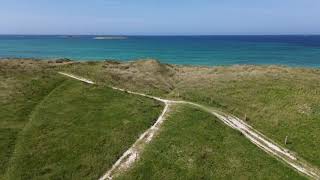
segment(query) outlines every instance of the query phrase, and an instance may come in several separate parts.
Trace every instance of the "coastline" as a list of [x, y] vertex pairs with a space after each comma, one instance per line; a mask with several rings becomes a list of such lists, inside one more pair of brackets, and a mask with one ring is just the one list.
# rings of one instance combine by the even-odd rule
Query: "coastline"
[[0, 61], [42, 61], [50, 63], [63, 63], [67, 62], [70, 63], [96, 63], [111, 62], [120, 63], [118, 64], [125, 63], [132, 63], [142, 61], [157, 61], [158, 63], [167, 65], [172, 66], [182, 67], [199, 68], [205, 68], [226, 67], [252, 67], [273, 68], [278, 68], [276, 67], [283, 68], [306, 69], [320, 69], [320, 66], [310, 66], [279, 64], [230, 64], [212, 65], [182, 64], [177, 64], [162, 62], [160, 60], [151, 58], [137, 59], [126, 60], [118, 59], [108, 59], [86, 60], [79, 59], [61, 58], [43, 58], [25, 57], [27, 58], [19, 57], [0, 57]]

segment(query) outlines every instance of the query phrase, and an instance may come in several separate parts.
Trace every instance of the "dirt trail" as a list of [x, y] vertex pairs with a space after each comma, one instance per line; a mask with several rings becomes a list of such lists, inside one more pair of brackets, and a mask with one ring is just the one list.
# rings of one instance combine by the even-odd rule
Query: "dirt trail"
[[165, 114], [168, 112], [169, 108], [169, 103], [167, 103], [162, 113], [159, 117], [155, 124], [141, 135], [137, 141], [122, 155], [107, 173], [100, 178], [100, 180], [111, 179], [120, 172], [122, 172], [130, 167], [139, 158], [141, 153], [143, 150], [145, 145], [151, 141], [155, 134], [160, 128], [161, 124], [164, 122], [165, 118]]
[[[183, 101], [178, 101], [168, 100], [140, 93], [129, 91], [115, 87], [111, 87], [111, 88], [132, 94], [138, 95], [160, 101], [164, 103], [165, 107], [162, 113], [154, 125], [141, 135], [139, 139], [128, 149], [105, 175], [100, 178], [100, 180], [111, 179], [118, 174], [124, 170], [130, 167], [139, 157], [143, 149], [144, 145], [151, 141], [155, 134], [159, 129], [161, 125], [165, 119], [165, 116], [171, 104], [187, 104], [195, 106], [208, 112], [215, 116], [219, 119], [224, 123], [230, 127], [241, 132], [248, 139], [257, 146], [269, 154], [279, 159], [286, 163], [297, 171], [303, 174], [312, 179], [320, 179], [320, 170], [296, 155], [292, 153], [287, 149], [282, 147], [271, 140], [259, 132], [242, 120], [232, 115], [227, 114], [199, 104], [191, 102]], [[61, 74], [78, 80], [87, 83], [91, 84], [95, 84], [93, 81], [80, 77], [67, 73], [58, 72]]]

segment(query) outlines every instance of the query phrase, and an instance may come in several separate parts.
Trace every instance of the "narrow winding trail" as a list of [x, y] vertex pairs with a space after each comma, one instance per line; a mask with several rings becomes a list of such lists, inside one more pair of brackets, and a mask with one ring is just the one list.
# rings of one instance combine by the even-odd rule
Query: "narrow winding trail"
[[[117, 161], [100, 179], [101, 180], [112, 179], [117, 175], [130, 167], [134, 162], [138, 160], [143, 150], [145, 145], [149, 143], [160, 128], [162, 124], [166, 119], [166, 115], [170, 108], [170, 105], [175, 104], [188, 104], [199, 108], [215, 116], [219, 119], [225, 124], [234, 129], [241, 132], [242, 134], [254, 144], [263, 150], [267, 153], [286, 163], [294, 169], [299, 172], [305, 175], [311, 179], [315, 179], [320, 180], [320, 170], [306, 161], [296, 155], [292, 153], [287, 149], [277, 144], [252, 127], [242, 120], [232, 115], [227, 114], [202, 105], [196, 103], [184, 101], [178, 101], [163, 99], [158, 97], [147, 95], [142, 93], [134, 92], [122, 89], [115, 87], [110, 87], [113, 89], [153, 99], [161, 102], [165, 104], [165, 107], [155, 124], [142, 134], [139, 138]], [[90, 84], [95, 84], [93, 81], [80, 77], [67, 73], [59, 72], [59, 74]]]

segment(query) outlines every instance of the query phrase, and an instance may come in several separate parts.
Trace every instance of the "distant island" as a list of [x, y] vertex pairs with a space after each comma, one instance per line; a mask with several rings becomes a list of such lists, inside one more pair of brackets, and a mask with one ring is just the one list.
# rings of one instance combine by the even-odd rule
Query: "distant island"
[[99, 37], [95, 37], [92, 39], [101, 40], [118, 40], [129, 39], [127, 37], [123, 36], [97, 36]]

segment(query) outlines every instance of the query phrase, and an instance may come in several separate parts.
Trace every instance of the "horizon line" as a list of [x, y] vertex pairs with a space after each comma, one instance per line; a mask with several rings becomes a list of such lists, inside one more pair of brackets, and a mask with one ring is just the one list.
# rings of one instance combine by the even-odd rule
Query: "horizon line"
[[320, 33], [300, 34], [299, 33], [295, 34], [1, 34], [0, 32], [0, 36], [319, 36], [320, 34]]

